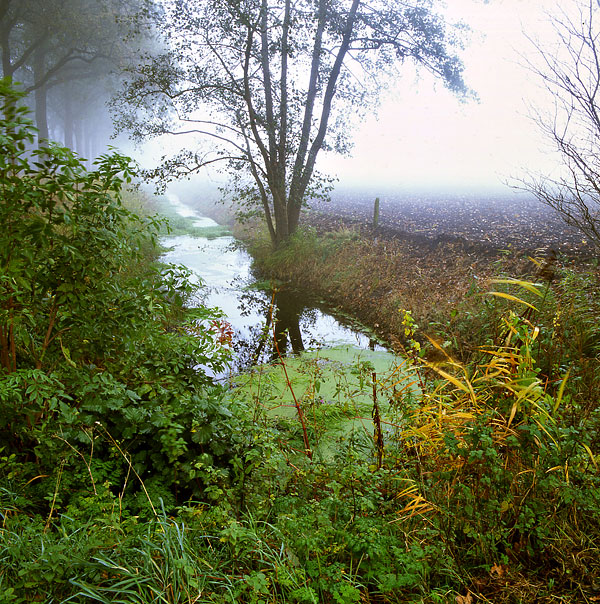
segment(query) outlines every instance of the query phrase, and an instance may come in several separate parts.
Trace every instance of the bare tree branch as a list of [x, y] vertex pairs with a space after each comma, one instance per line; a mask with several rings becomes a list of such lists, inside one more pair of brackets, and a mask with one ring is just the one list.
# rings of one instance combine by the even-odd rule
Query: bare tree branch
[[600, 4], [595, 0], [574, 0], [574, 13], [568, 13], [564, 10], [550, 17], [556, 36], [556, 47], [549, 48], [530, 38], [533, 47], [537, 52], [537, 63], [530, 59], [526, 62], [529, 68], [537, 77], [554, 104], [554, 112], [551, 116], [535, 110], [533, 117], [540, 129], [554, 145], [563, 161], [564, 176], [557, 178], [543, 177], [531, 178], [521, 183], [519, 187], [530, 192], [540, 201], [557, 211], [566, 223], [581, 231], [591, 242], [600, 248], [600, 117], [597, 100], [600, 89], [600, 49], [598, 45], [600, 30], [598, 25]]

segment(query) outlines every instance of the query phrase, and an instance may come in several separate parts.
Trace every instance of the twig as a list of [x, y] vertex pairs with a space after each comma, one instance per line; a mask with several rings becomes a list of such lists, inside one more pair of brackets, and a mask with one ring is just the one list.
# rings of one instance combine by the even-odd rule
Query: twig
[[381, 470], [383, 463], [384, 451], [383, 430], [382, 432], [381, 418], [377, 400], [377, 376], [376, 372], [372, 372], [373, 409], [372, 412], [372, 417], [374, 425], [374, 439], [377, 452], [377, 468]]
[[130, 459], [112, 436], [107, 430], [100, 422], [95, 422], [105, 433], [109, 439], [117, 449], [126, 461], [130, 469], [135, 475], [138, 479], [143, 490], [149, 502], [153, 512], [157, 520], [159, 517], [154, 506], [143, 481], [135, 469]]
[[62, 460], [60, 466], [58, 473], [57, 480], [53, 497], [50, 511], [44, 528], [44, 534], [50, 526], [50, 522], [53, 514], [56, 501], [62, 477], [62, 475], [65, 463], [65, 460]]
[[[54, 435], [54, 437], [62, 441], [74, 451], [78, 455], [82, 458], [86, 466], [91, 479], [93, 490], [95, 495], [97, 495], [97, 492], [95, 483], [91, 469], [90, 463], [86, 460], [83, 454], [74, 447], [65, 439], [58, 435]], [[92, 446], [90, 456], [90, 462], [93, 455], [93, 441], [90, 436], [91, 443], [92, 441]]]
[[[302, 428], [305, 453], [310, 460], [312, 460], [312, 452], [309, 441], [304, 414], [295, 394], [288, 374], [286, 365], [284, 361], [278, 346], [275, 330], [275, 325], [276, 321], [272, 321], [273, 331], [273, 339], [275, 348], [282, 367], [283, 368], [287, 385], [293, 397], [295, 407], [297, 411], [299, 420]], [[274, 300], [275, 291], [272, 295]]]

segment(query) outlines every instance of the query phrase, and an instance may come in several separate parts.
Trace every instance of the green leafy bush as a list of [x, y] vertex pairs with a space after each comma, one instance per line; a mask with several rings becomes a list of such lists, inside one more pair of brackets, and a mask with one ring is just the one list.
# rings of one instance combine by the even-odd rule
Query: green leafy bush
[[198, 456], [204, 454], [214, 463], [226, 459], [233, 423], [220, 389], [213, 385], [210, 375], [222, 370], [228, 354], [209, 331], [215, 312], [200, 307], [182, 321], [182, 309], [193, 290], [185, 272], [174, 266], [155, 266], [141, 261], [149, 242], [155, 244], [160, 223], [154, 218], [142, 219], [125, 208], [121, 201], [123, 186], [135, 176], [129, 160], [117, 154], [101, 156], [92, 172], [68, 149], [55, 145], [30, 151], [34, 133], [25, 108], [19, 106], [19, 95], [2, 81], [0, 132], [0, 284], [0, 439], [6, 459], [0, 481], [19, 494], [22, 508], [51, 515], [107, 487], [120, 511], [138, 510], [162, 499], [167, 506], [195, 491], [199, 496], [205, 486], [193, 468]]

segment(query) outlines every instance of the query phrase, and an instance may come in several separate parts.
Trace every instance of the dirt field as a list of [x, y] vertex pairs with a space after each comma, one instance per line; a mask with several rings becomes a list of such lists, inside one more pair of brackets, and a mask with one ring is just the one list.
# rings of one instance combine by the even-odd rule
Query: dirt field
[[[579, 233], [565, 224], [556, 213], [546, 206], [524, 195], [492, 196], [463, 195], [433, 196], [389, 194], [380, 196], [380, 210], [379, 231], [382, 236], [407, 238], [422, 244], [446, 241], [459, 241], [468, 248], [488, 254], [509, 248], [542, 254], [551, 249], [568, 256], [594, 256], [594, 250]], [[349, 191], [333, 193], [332, 202], [319, 202], [312, 205], [312, 214], [307, 217], [309, 222], [331, 228], [337, 223], [368, 227], [372, 224], [374, 195]]]

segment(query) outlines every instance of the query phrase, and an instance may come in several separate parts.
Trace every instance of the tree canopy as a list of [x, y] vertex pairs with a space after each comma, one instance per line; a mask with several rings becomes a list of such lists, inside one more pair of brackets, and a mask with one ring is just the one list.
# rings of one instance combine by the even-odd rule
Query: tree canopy
[[200, 3], [189, 0], [173, 0], [168, 6], [165, 22], [168, 50], [133, 69], [123, 100], [128, 104], [119, 121], [122, 128], [131, 130], [139, 139], [164, 134], [196, 133], [212, 142], [206, 147], [185, 151], [163, 164], [161, 174], [189, 175], [212, 163], [220, 163], [233, 177], [238, 200], [263, 212], [273, 243], [277, 245], [297, 229], [302, 205], [324, 185], [316, 170], [316, 159], [321, 150], [348, 151], [353, 117], [373, 108], [382, 85], [382, 75], [408, 60], [438, 76], [448, 88], [460, 94], [466, 92], [460, 60], [452, 51], [461, 41], [433, 9], [431, 0], [378, 0], [374, 2], [339, 0], [210, 0]]
[[[56, 106], [65, 125], [65, 143], [73, 144], [73, 135], [67, 133], [72, 127], [73, 120], [79, 117], [77, 103], [83, 91], [92, 90], [94, 99], [108, 100], [111, 80], [118, 78], [123, 64], [132, 60], [131, 55], [148, 40], [151, 34], [150, 15], [154, 14], [154, 3], [150, 0], [46, 0], [42, 3], [32, 0], [0, 0], [0, 52], [3, 77], [19, 83], [25, 92], [34, 96], [36, 124], [39, 144], [50, 138], [48, 114], [50, 105]], [[97, 104], [88, 99], [85, 107], [91, 121], [94, 113], [98, 114]], [[67, 94], [58, 94], [58, 101], [50, 95], [52, 89], [67, 88]], [[70, 85], [73, 82], [77, 82], [77, 94]], [[70, 114], [66, 115], [65, 105]]]

